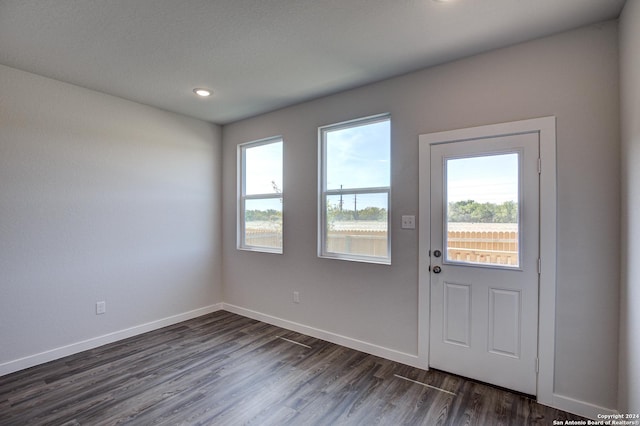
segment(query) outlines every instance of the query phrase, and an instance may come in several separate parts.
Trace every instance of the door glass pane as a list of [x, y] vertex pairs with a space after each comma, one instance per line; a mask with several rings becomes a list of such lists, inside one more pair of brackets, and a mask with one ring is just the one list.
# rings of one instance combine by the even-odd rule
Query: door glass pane
[[490, 266], [519, 267], [520, 263], [519, 242], [519, 153], [514, 153], [448, 159], [445, 160], [445, 173], [446, 179], [445, 192], [446, 206], [444, 239], [446, 248], [445, 260], [451, 262]]

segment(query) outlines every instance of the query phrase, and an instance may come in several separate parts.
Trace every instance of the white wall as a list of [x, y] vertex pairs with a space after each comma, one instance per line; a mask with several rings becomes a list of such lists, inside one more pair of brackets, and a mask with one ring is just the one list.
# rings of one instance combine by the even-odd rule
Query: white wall
[[[0, 374], [120, 337], [145, 329], [200, 312], [221, 300], [220, 229], [221, 132], [218, 126], [2, 66], [0, 68]], [[107, 301], [107, 314], [95, 315], [95, 301]]]
[[[417, 231], [400, 229], [400, 215], [418, 213], [418, 134], [551, 115], [557, 116], [558, 216], [557, 326], [555, 392], [586, 405], [615, 409], [617, 402], [618, 325], [620, 176], [617, 22], [608, 22], [439, 66], [228, 125], [223, 127], [223, 261], [225, 302], [245, 310], [313, 328], [375, 347], [397, 351], [399, 357], [417, 354], [418, 306]], [[392, 113], [392, 266], [387, 266], [322, 259], [316, 257], [317, 126], [384, 112]], [[284, 136], [284, 255], [237, 251], [235, 247], [236, 207], [236, 146], [241, 143], [274, 135]], [[301, 304], [292, 304], [292, 290], [300, 291]]]
[[620, 19], [620, 64], [621, 88], [622, 184], [622, 260], [620, 348], [620, 381], [619, 408], [622, 413], [640, 413], [640, 188], [640, 19], [640, 0], [628, 0]]

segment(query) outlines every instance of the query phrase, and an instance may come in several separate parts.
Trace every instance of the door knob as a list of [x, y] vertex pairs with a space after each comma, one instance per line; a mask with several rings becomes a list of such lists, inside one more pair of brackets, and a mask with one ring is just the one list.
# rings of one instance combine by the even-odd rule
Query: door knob
[[433, 268], [433, 272], [437, 274], [439, 274], [441, 271], [441, 267], [439, 266], [434, 266]]
[[436, 258], [439, 258], [441, 255], [442, 254], [440, 250], [435, 250], [433, 253]]

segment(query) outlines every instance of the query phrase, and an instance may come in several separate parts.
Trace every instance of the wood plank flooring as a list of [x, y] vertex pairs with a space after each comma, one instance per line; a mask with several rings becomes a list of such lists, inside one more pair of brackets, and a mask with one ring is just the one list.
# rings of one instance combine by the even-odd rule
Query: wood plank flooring
[[526, 397], [442, 372], [420, 370], [223, 311], [208, 315], [8, 375], [0, 377], [0, 425], [245, 425], [551, 425], [554, 420], [582, 420], [582, 418], [540, 405]]

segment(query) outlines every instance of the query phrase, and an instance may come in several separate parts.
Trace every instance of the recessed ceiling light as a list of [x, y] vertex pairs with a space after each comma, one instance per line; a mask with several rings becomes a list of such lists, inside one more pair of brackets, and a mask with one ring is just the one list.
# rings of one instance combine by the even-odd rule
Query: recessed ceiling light
[[201, 88], [195, 88], [193, 91], [195, 94], [201, 97], [207, 97], [211, 95], [211, 91], [207, 89]]

